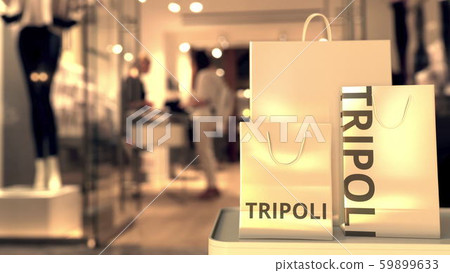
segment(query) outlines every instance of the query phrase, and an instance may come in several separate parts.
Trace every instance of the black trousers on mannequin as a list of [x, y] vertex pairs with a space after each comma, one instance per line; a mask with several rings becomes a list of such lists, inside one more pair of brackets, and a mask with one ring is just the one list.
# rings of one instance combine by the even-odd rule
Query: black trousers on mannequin
[[396, 2], [392, 4], [393, 12], [394, 10], [395, 26], [396, 44], [400, 62], [400, 76], [398, 80], [393, 84], [398, 84], [402, 85], [406, 83], [407, 75], [407, 54], [408, 34], [407, 25], [406, 21], [407, 11], [405, 2], [401, 1], [400, 2]]
[[[61, 51], [61, 37], [51, 32], [49, 27], [36, 27], [26, 27], [21, 30], [19, 38], [19, 48], [28, 88], [29, 96], [31, 105], [32, 125], [37, 157], [41, 158], [58, 154], [58, 149], [57, 132], [54, 115], [50, 100], [51, 85], [56, 71]], [[36, 75], [44, 75], [36, 79]]]

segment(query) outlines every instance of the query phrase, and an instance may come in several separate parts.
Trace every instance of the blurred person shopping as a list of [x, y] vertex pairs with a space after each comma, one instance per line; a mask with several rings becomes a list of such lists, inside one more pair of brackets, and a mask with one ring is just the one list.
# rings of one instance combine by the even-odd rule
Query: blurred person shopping
[[[152, 106], [151, 102], [146, 100], [146, 94], [143, 82], [142, 83], [141, 77], [150, 71], [151, 61], [147, 55], [142, 54], [130, 68], [127, 75], [122, 84], [121, 101], [121, 131], [122, 137], [126, 137], [126, 118], [133, 113], [145, 105]], [[140, 183], [145, 182], [145, 175], [141, 170], [141, 162], [140, 149], [126, 145], [124, 150], [126, 155], [127, 160], [130, 164], [132, 169], [132, 180], [136, 183]]]
[[[211, 66], [210, 59], [204, 51], [194, 51], [192, 54], [192, 63], [195, 77], [194, 82], [194, 94], [196, 99], [192, 97], [189, 105], [194, 109], [191, 116], [206, 116], [221, 115], [220, 110], [224, 108], [223, 99], [226, 95], [228, 89], [223, 79], [217, 76], [214, 68]], [[200, 125], [200, 141], [195, 143], [195, 148], [207, 180], [207, 189], [198, 198], [205, 200], [219, 197], [220, 193], [217, 187], [217, 178], [216, 176], [217, 162], [214, 152], [213, 139], [205, 135], [205, 132], [216, 131], [216, 123], [201, 122]]]

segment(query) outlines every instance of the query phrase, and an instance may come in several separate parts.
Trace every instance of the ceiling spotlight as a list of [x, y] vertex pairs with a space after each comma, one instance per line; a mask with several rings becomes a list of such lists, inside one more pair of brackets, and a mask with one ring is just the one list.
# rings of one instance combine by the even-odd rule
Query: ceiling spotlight
[[191, 12], [195, 13], [199, 13], [202, 12], [203, 8], [203, 4], [202, 4], [199, 2], [194, 2], [190, 4], [190, 8]]
[[218, 48], [214, 48], [211, 53], [213, 57], [217, 59], [221, 58], [223, 53], [222, 54], [222, 50]]
[[251, 90], [249, 89], [245, 89], [247, 90], [244, 90], [243, 94], [244, 98], [249, 99], [251, 98]]
[[128, 52], [124, 54], [124, 60], [128, 62], [132, 62], [134, 59], [134, 55], [131, 53]]
[[185, 42], [181, 43], [179, 46], [179, 50], [183, 53], [187, 53], [190, 49], [191, 47], [189, 43]]
[[134, 67], [130, 69], [129, 74], [132, 78], [138, 78], [139, 76], [139, 69], [135, 67]]
[[250, 117], [251, 112], [250, 109], [247, 108], [242, 111], [242, 116], [246, 118]]
[[146, 3], [147, 0], [137, 0], [141, 3]]
[[123, 46], [119, 44], [114, 44], [116, 45], [112, 46], [112, 53], [116, 54], [117, 55], [121, 54], [123, 50]]
[[218, 68], [216, 71], [216, 75], [219, 77], [223, 77], [225, 74], [225, 70], [221, 68]]
[[168, 4], [168, 8], [170, 12], [175, 13], [179, 13], [181, 10], [181, 8], [179, 4], [177, 3], [172, 2]]

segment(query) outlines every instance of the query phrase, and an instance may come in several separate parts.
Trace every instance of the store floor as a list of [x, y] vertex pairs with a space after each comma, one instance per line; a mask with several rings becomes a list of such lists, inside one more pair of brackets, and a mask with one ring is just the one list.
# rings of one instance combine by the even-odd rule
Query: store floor
[[[207, 254], [208, 239], [220, 208], [239, 205], [239, 164], [224, 165], [219, 173], [219, 185], [222, 190], [222, 194], [220, 198], [210, 201], [201, 201], [196, 198], [205, 185], [203, 180], [203, 176], [201, 172], [192, 168], [188, 170], [148, 207], [131, 227], [122, 234], [103, 254]], [[104, 249], [89, 249], [83, 245], [0, 245], [0, 254], [30, 254], [60, 254], [64, 255], [75, 254], [98, 254]], [[142, 205], [144, 209], [170, 181], [169, 180], [150, 184], [144, 188], [144, 196]]]

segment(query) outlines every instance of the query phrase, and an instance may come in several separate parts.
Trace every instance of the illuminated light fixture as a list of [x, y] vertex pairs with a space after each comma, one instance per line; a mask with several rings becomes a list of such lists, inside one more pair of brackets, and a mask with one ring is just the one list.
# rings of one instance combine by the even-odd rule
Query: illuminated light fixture
[[190, 49], [191, 47], [189, 43], [185, 42], [181, 43], [179, 46], [179, 50], [183, 53], [187, 53]]
[[87, 247], [91, 249], [95, 248], [97, 245], [96, 240], [91, 238], [92, 239], [88, 239], [87, 243]]
[[139, 72], [138, 68], [134, 67], [130, 69], [129, 75], [133, 78], [138, 78], [140, 73]]
[[213, 57], [217, 59], [221, 58], [223, 54], [221, 49], [217, 48], [214, 48], [211, 53]]
[[134, 56], [133, 54], [128, 52], [129, 53], [125, 53], [124, 56], [124, 60], [128, 62], [132, 62], [134, 60]]
[[243, 95], [246, 99], [250, 99], [251, 95], [251, 90], [250, 89], [246, 89], [245, 91], [244, 89]]
[[146, 3], [148, 1], [146, 0], [137, 0], [141, 3]]
[[319, 42], [326, 42], [329, 40], [325, 38], [321, 38], [320, 37]]
[[225, 74], [225, 70], [221, 68], [218, 68], [216, 71], [216, 75], [219, 77], [223, 77]]
[[181, 8], [179, 4], [177, 3], [172, 2], [168, 4], [168, 8], [170, 12], [175, 13], [179, 13], [181, 10]]
[[190, 4], [190, 8], [191, 12], [195, 13], [199, 13], [202, 12], [203, 8], [203, 4], [202, 4], [199, 2], [194, 2]]
[[123, 46], [119, 44], [115, 44], [117, 45], [112, 46], [112, 53], [116, 54], [117, 55], [121, 54], [123, 50]]
[[250, 109], [247, 108], [243, 110], [242, 113], [243, 117], [250, 117]]

